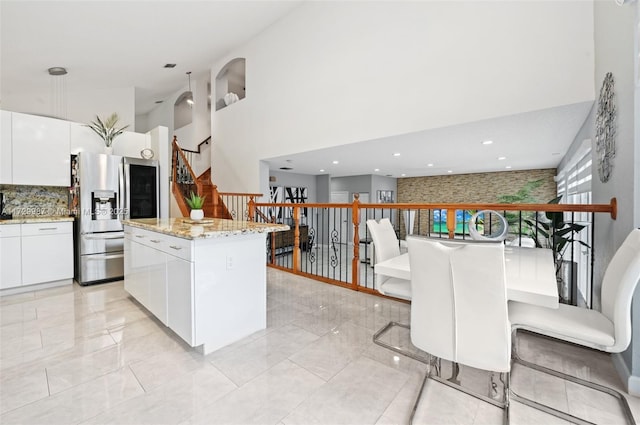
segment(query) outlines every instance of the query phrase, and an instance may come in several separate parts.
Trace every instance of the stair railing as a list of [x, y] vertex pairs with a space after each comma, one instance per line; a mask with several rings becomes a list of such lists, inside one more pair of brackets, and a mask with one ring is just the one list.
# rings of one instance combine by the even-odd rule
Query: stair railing
[[172, 189], [180, 209], [183, 215], [188, 216], [190, 211], [186, 203], [185, 198], [189, 196], [191, 192], [202, 194], [202, 185], [198, 180], [182, 148], [178, 145], [176, 136], [174, 136], [172, 144]]

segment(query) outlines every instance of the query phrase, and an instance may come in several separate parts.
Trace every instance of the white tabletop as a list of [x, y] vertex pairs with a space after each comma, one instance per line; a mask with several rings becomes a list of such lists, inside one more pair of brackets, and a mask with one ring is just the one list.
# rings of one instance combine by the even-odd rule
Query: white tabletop
[[[505, 268], [507, 292], [508, 299], [557, 309], [559, 305], [558, 298], [557, 285], [552, 251], [550, 249], [517, 247], [505, 246]], [[409, 254], [403, 254], [394, 258], [375, 264], [375, 273], [393, 277], [410, 280]]]

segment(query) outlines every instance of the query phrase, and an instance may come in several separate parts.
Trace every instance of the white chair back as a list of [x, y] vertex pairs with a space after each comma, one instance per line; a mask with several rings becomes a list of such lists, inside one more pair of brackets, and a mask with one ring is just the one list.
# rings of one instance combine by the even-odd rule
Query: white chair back
[[608, 266], [604, 274], [601, 292], [601, 300], [602, 304], [601, 313], [607, 317], [614, 325], [615, 341], [614, 346], [606, 350], [610, 352], [621, 352], [627, 348], [631, 340], [631, 302], [637, 285], [640, 279], [640, 229], [634, 229], [627, 237], [615, 254]]
[[366, 223], [373, 241], [375, 252], [375, 261], [378, 263], [400, 255], [399, 241], [392, 225], [388, 218], [383, 218], [378, 222], [372, 219], [366, 221]]
[[411, 318], [411, 340], [415, 346], [435, 356], [477, 368], [499, 372], [508, 372], [510, 368], [511, 344], [511, 330], [508, 318], [503, 244], [447, 244], [435, 240], [417, 237], [408, 237], [412, 295]]

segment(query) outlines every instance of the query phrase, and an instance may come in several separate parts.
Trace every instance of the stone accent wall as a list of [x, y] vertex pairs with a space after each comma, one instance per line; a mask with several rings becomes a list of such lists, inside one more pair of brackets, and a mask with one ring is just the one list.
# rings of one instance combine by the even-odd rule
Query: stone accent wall
[[540, 179], [545, 182], [532, 193], [539, 203], [545, 203], [556, 197], [557, 186], [554, 180], [556, 169], [539, 169], [536, 170], [511, 171], [488, 173], [450, 175], [403, 178], [397, 178], [397, 203], [496, 203], [499, 195], [511, 195], [517, 193], [527, 182]]

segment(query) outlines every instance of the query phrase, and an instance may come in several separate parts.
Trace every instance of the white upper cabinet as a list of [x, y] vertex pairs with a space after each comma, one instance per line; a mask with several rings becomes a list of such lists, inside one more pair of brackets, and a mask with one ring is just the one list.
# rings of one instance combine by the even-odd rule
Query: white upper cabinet
[[16, 113], [12, 113], [12, 162], [13, 184], [55, 186], [70, 186], [70, 122], [51, 118]]
[[126, 131], [125, 132], [113, 140], [113, 154], [123, 156], [141, 158], [141, 151], [146, 148], [150, 148], [151, 143], [149, 134], [138, 133]]
[[80, 123], [71, 122], [70, 125], [70, 154], [77, 154], [80, 152], [103, 153], [105, 152], [105, 145], [103, 140], [90, 128]]
[[13, 181], [12, 176], [12, 145], [11, 122], [11, 112], [5, 111], [0, 111], [0, 184], [12, 184]]

